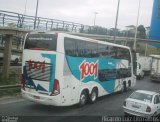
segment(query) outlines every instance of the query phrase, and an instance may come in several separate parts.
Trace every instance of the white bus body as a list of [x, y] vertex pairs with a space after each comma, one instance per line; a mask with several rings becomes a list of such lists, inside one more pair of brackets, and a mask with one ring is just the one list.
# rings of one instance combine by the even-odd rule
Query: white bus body
[[88, 99], [93, 103], [98, 97], [122, 90], [126, 89], [126, 88], [135, 86], [136, 78], [133, 74], [133, 69], [131, 52], [129, 47], [114, 44], [95, 40], [83, 37], [80, 37], [62, 33], [48, 32], [33, 32], [26, 35], [22, 61], [22, 75], [21, 86], [22, 96], [32, 101], [43, 104], [47, 105], [62, 106], [67, 106], [77, 104], [84, 105]]

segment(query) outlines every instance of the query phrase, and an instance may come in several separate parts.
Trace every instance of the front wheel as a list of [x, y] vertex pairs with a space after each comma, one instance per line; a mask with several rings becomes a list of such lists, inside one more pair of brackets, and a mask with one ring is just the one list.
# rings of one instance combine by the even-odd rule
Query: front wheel
[[98, 90], [95, 88], [94, 87], [90, 95], [90, 103], [94, 103], [97, 99], [98, 95]]
[[79, 107], [80, 107], [84, 106], [87, 102], [87, 96], [88, 96], [86, 91], [82, 91], [81, 96], [80, 94]]
[[127, 91], [126, 81], [125, 83], [124, 81], [122, 87], [121, 91], [122, 93]]
[[129, 116], [129, 114], [125, 112], [124, 111], [124, 116], [127, 117]]

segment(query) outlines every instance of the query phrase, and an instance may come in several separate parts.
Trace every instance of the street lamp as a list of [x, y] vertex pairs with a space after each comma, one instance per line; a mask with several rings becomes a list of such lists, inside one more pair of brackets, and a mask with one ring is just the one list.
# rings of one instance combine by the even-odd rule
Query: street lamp
[[115, 25], [114, 32], [114, 40], [113, 38], [115, 44], [116, 40], [116, 36], [117, 24], [118, 20], [119, 8], [120, 0], [118, 0], [117, 10], [116, 17]]
[[94, 12], [94, 26], [95, 26], [96, 14], [97, 16], [98, 12]]
[[25, 4], [24, 15], [26, 14], [26, 10], [27, 4], [27, 0], [25, 2]]
[[136, 27], [135, 32], [134, 43], [133, 48], [136, 52], [136, 47], [137, 35], [137, 30], [138, 26], [137, 28], [139, 21], [139, 16], [140, 10], [141, 0], [139, 0], [138, 12], [137, 17]]
[[39, 0], [37, 0], [36, 11], [35, 16], [34, 29], [35, 31], [36, 27], [37, 16], [38, 8]]

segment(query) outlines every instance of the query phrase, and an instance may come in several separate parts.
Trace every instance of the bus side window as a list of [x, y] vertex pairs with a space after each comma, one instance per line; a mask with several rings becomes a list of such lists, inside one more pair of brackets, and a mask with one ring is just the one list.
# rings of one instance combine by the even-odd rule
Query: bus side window
[[86, 42], [81, 40], [76, 40], [77, 47], [78, 57], [85, 57], [86, 51]]
[[87, 56], [85, 56], [91, 58], [95, 57], [99, 57], [98, 54], [98, 43], [92, 42], [86, 42], [86, 47], [87, 53], [86, 51]]
[[110, 50], [111, 58], [117, 58], [117, 51], [115, 47], [113, 46], [111, 46]]
[[69, 38], [64, 38], [64, 47], [66, 55], [75, 57], [77, 55], [76, 52], [77, 54], [76, 47], [76, 42], [73, 40]]
[[107, 58], [111, 56], [109, 56], [110, 54], [110, 50], [108, 49], [110, 49], [108, 45], [98, 44], [98, 49], [99, 57], [102, 58]]

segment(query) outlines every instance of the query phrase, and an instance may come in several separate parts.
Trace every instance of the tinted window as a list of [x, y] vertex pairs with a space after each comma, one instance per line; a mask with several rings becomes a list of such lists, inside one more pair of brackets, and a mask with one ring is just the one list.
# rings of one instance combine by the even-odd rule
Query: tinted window
[[98, 45], [99, 44], [95, 43], [89, 42], [81, 40], [69, 38], [65, 37], [64, 40], [64, 44], [66, 56], [67, 55], [75, 57], [84, 57], [89, 58], [98, 57], [98, 51], [97, 53]]
[[129, 61], [130, 63], [131, 59], [129, 50], [125, 48], [117, 47], [113, 46], [112, 48], [111, 46], [111, 55], [113, 58], [120, 59], [124, 59]]
[[98, 57], [103, 58], [107, 58], [111, 57], [112, 58], [128, 60], [130, 63], [131, 59], [129, 49], [118, 47], [102, 44], [99, 44], [95, 42], [90, 42], [82, 40], [75, 39], [66, 37], [64, 39], [64, 46], [66, 55], [67, 55], [75, 57], [86, 57], [91, 58], [95, 57], [100, 58]]
[[87, 57], [99, 57], [98, 50], [98, 44], [96, 43], [90, 42], [86, 42], [86, 49]]
[[153, 96], [152, 95], [144, 94], [145, 93], [134, 92], [134, 94], [133, 92], [129, 98], [135, 99], [147, 102], [151, 103], [152, 102], [152, 98]]
[[113, 80], [123, 78], [131, 77], [131, 70], [128, 68], [122, 68], [118, 69], [107, 69], [99, 70], [98, 73], [99, 80], [103, 82], [104, 81]]
[[26, 39], [25, 46], [24, 48], [27, 49], [36, 49], [45, 50], [49, 50], [56, 51], [57, 43], [57, 36], [52, 34], [29, 34]]
[[110, 50], [111, 46], [102, 44], [98, 44], [98, 50], [99, 56], [103, 58], [107, 58], [108, 56], [108, 58], [112, 56], [111, 55]]
[[78, 51], [76, 41], [72, 40], [74, 39], [65, 38], [64, 44], [65, 46], [65, 52], [67, 55], [75, 57], [78, 56]]
[[156, 95], [154, 99], [154, 104], [156, 104], [160, 103], [160, 100], [158, 95]]
[[88, 51], [86, 47], [86, 42], [81, 40], [75, 40], [77, 52], [78, 55], [76, 56], [81, 57], [88, 57]]

